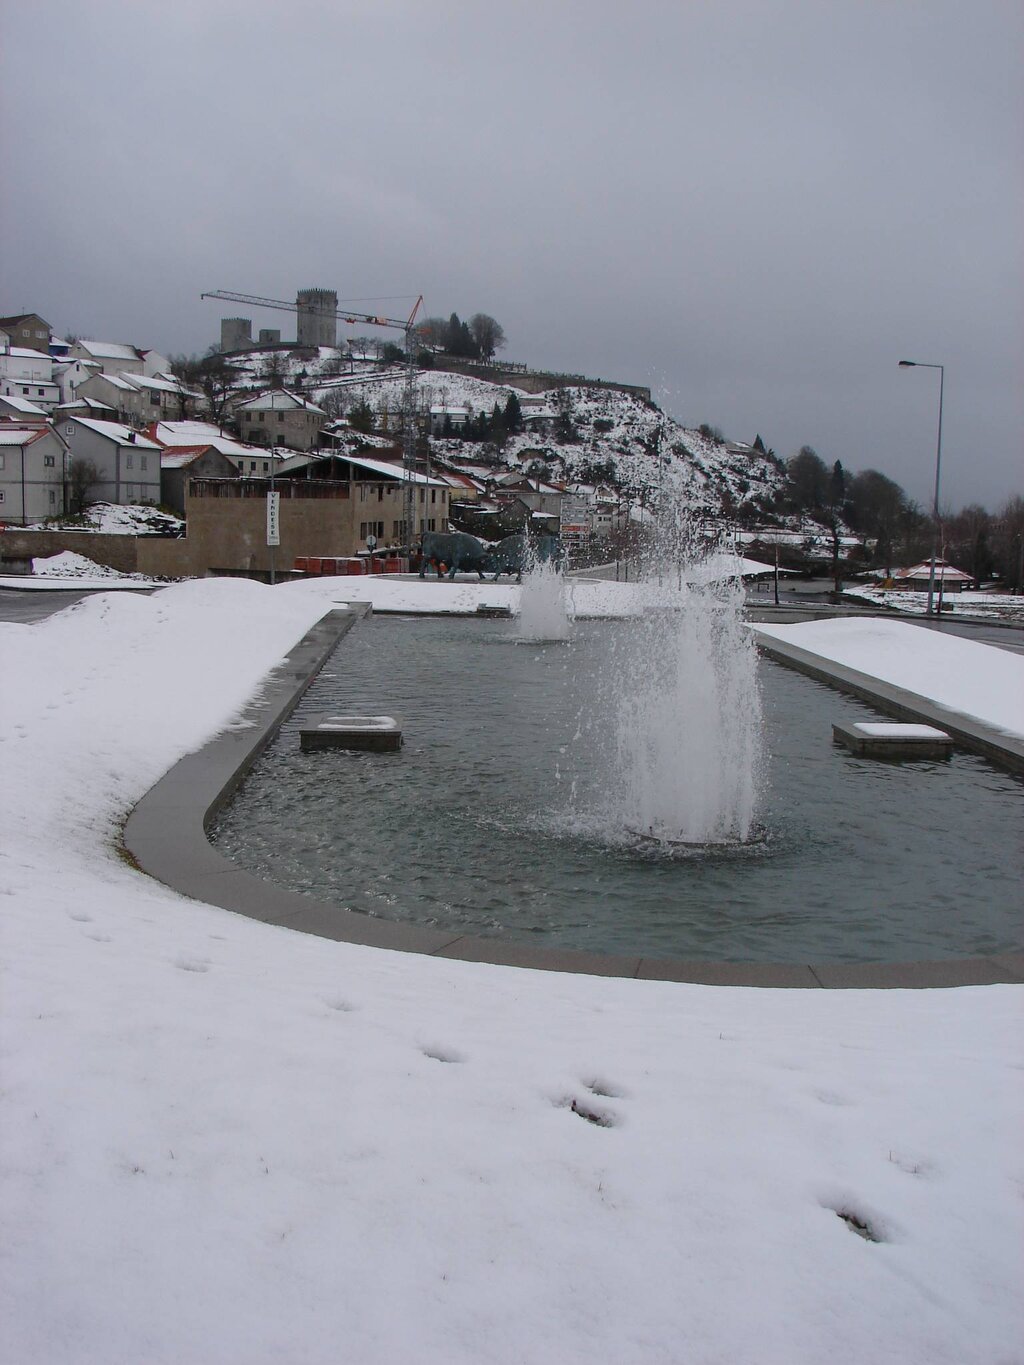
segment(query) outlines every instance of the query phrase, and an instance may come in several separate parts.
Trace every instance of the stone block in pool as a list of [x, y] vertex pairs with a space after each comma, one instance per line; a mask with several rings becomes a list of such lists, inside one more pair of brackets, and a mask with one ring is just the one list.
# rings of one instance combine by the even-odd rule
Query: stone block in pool
[[402, 730], [391, 716], [322, 715], [314, 718], [300, 729], [300, 744], [302, 752], [312, 752], [327, 749], [342, 749], [381, 752], [396, 752], [403, 744]]
[[860, 722], [833, 725], [833, 742], [844, 746], [857, 756], [898, 759], [930, 759], [949, 757], [953, 747], [953, 741], [947, 733], [937, 728], [922, 724]]

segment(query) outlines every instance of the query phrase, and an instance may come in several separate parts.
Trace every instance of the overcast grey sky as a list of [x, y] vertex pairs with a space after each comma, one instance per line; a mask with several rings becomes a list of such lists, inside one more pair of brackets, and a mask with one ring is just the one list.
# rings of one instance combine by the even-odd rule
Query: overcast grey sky
[[[422, 291], [428, 314], [491, 312], [507, 330], [507, 358], [650, 385], [663, 407], [689, 425], [710, 421], [736, 440], [761, 436], [785, 458], [806, 443], [850, 469], [881, 468], [927, 506], [934, 476], [938, 374], [896, 369], [899, 358], [946, 364], [943, 502], [997, 504], [1024, 488], [1022, 223], [1024, 5], [1018, 0], [769, 0], [471, 3], [454, 0], [169, 0], [164, 4], [122, 0], [1, 0], [4, 38], [0, 72], [0, 313], [37, 310], [58, 329], [177, 351], [201, 351], [218, 336], [224, 306], [198, 297], [216, 287], [285, 298], [312, 284], [398, 312]], [[254, 326], [290, 326], [287, 314], [253, 315]]]

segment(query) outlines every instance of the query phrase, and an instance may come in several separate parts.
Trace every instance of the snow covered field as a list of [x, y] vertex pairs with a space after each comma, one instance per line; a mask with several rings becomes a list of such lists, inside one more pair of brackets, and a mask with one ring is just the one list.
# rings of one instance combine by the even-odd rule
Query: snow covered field
[[[552, 975], [402, 955], [317, 940], [188, 901], [137, 873], [117, 856], [117, 830], [130, 807], [175, 760], [227, 724], [270, 667], [350, 584], [325, 579], [271, 589], [235, 580], [202, 580], [142, 596], [104, 593], [36, 626], [1, 624], [0, 733], [5, 772], [0, 873], [3, 949], [0, 1151], [4, 1214], [0, 1356], [50, 1365], [180, 1362], [679, 1362], [992, 1363], [1021, 1360], [1022, 1130], [1018, 986], [918, 992], [756, 991]], [[855, 1220], [878, 1241], [858, 1236], [838, 1213]], [[491, 602], [496, 589], [456, 585]]]
[[[1024, 625], [1024, 597], [1012, 594], [965, 591], [945, 594], [942, 600], [942, 615], [964, 615]], [[871, 586], [845, 589], [844, 596], [859, 601], [907, 613], [925, 614], [928, 596], [927, 591], [919, 592], [888, 590]]]

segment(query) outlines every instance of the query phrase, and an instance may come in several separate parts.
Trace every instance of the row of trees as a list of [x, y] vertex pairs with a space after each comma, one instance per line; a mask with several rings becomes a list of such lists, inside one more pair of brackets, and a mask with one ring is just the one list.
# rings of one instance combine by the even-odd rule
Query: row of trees
[[491, 361], [496, 351], [506, 346], [506, 337], [502, 327], [492, 316], [477, 312], [465, 322], [454, 311], [447, 320], [440, 317], [428, 317], [416, 326], [414, 333], [416, 340], [429, 351], [440, 351], [451, 357]]
[[[897, 562], [907, 563], [930, 557], [934, 527], [932, 515], [922, 510], [893, 479], [872, 468], [850, 476], [837, 461], [830, 467], [807, 445], [786, 463], [785, 510], [809, 514], [829, 528], [838, 565], [838, 537], [845, 527], [876, 543], [873, 559], [877, 566], [889, 570]], [[957, 512], [939, 508], [939, 556], [980, 580], [995, 577], [1020, 589], [1024, 548], [1024, 498], [1014, 497], [993, 514], [975, 503]]]

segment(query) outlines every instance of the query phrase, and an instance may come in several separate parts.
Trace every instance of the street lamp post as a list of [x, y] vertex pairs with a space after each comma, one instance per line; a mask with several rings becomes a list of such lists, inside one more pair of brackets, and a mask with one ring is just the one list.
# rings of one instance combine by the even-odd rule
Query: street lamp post
[[940, 364], [901, 360], [898, 367], [916, 367], [937, 369], [940, 373], [940, 384], [937, 449], [933, 509], [933, 537], [927, 609], [926, 615], [933, 616], [933, 609], [939, 529], [939, 499], [942, 443], [943, 392], [944, 386], [944, 366]]

